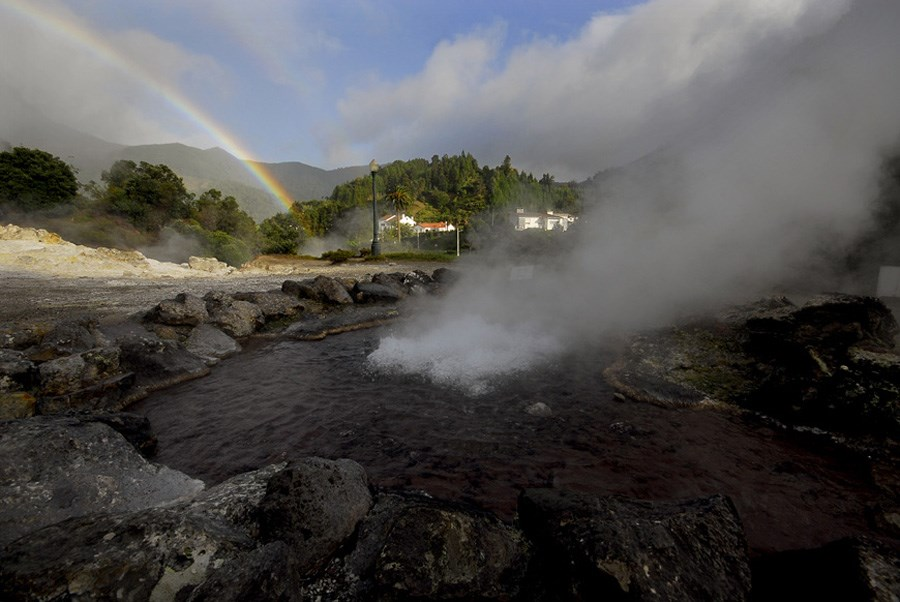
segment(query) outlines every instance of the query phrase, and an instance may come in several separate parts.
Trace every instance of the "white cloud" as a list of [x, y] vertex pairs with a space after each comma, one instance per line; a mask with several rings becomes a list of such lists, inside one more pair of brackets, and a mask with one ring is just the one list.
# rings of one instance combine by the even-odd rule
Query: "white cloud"
[[[219, 90], [228, 86], [227, 75], [212, 58], [190, 52], [179, 46], [144, 31], [132, 30], [113, 32], [102, 31], [58, 2], [48, 2], [37, 5], [21, 2], [8, 2], [0, 7], [0, 93], [54, 121], [111, 141], [135, 144], [178, 140], [203, 145], [213, 144], [215, 138], [200, 130], [190, 115], [182, 113], [186, 96], [180, 91], [186, 84], [215, 86]], [[0, 117], [6, 120], [26, 118], [26, 114], [19, 112], [15, 116], [5, 113]]]
[[718, 90], [741, 77], [767, 57], [834, 22], [846, 8], [848, 0], [763, 0], [745, 3], [728, 0], [653, 0], [624, 14], [595, 16], [573, 40], [540, 40], [512, 49], [504, 59], [495, 32], [480, 32], [439, 44], [419, 74], [398, 82], [379, 82], [350, 92], [340, 104], [343, 131], [329, 154], [347, 153], [340, 145], [365, 146], [380, 156], [403, 157], [403, 153], [431, 154], [467, 150], [484, 162], [498, 162], [508, 153], [518, 165], [537, 172], [551, 170], [559, 180], [590, 175], [599, 168], [632, 159], [659, 146], [703, 118], [707, 95], [721, 96]]

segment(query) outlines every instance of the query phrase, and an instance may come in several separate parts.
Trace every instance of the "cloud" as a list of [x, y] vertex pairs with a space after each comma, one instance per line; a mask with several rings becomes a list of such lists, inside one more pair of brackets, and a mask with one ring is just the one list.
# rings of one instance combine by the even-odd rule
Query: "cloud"
[[348, 93], [339, 106], [343, 129], [330, 153], [333, 157], [346, 154], [346, 146], [366, 147], [379, 156], [401, 157], [412, 152], [425, 156], [466, 149], [484, 162], [498, 162], [507, 154], [528, 171], [552, 171], [559, 180], [590, 175], [602, 167], [620, 164], [665, 144], [702, 119], [707, 109], [707, 100], [765, 59], [832, 24], [848, 8], [848, 0], [764, 0], [756, 2], [654, 0], [622, 14], [597, 14], [574, 38], [567, 40], [539, 39], [505, 53], [494, 28], [440, 43], [419, 74], [396, 82], [379, 81]]
[[[223, 69], [210, 57], [192, 53], [177, 45], [144, 31], [130, 30], [111, 32], [99, 29], [58, 2], [48, 2], [38, 5], [21, 2], [6, 2], [0, 9], [0, 93], [7, 104], [0, 125], [22, 128], [24, 123], [10, 123], [23, 118], [48, 119], [111, 141], [132, 144], [182, 141], [189, 144], [209, 145], [215, 141], [199, 130], [189, 117], [178, 112], [179, 98], [186, 98], [180, 90], [187, 85], [226, 87], [228, 79]], [[13, 104], [29, 108], [11, 115]]]
[[[759, 30], [745, 55], [727, 58], [737, 73], [721, 74], [717, 59], [674, 62], [687, 68], [661, 83], [700, 103], [674, 130], [680, 133], [647, 157], [597, 178], [585, 201], [588, 208], [577, 225], [571, 251], [553, 261], [543, 257], [526, 259], [537, 264], [533, 281], [511, 282], [510, 267], [522, 257], [485, 271], [470, 269], [464, 282], [427, 314], [428, 322], [387, 338], [371, 359], [378, 368], [428, 374], [476, 392], [496, 380], [554, 356], [554, 343], [563, 349], [636, 329], [661, 325], [685, 316], [772, 293], [806, 293], [840, 289], [871, 294], [873, 290], [842, 280], [834, 262], [869, 226], [880, 164], [886, 154], [900, 151], [900, 39], [900, 3], [860, 0], [850, 5], [832, 4], [826, 19], [818, 2], [799, 12], [777, 15], [793, 24], [773, 38], [769, 30]], [[656, 140], [642, 123], [622, 132], [622, 144], [632, 144], [628, 131], [644, 146]], [[494, 349], [487, 371], [465, 364], [474, 349]], [[653, 103], [667, 110], [688, 110], [651, 94]], [[712, 35], [694, 40], [719, 46], [735, 44]], [[684, 89], [678, 81], [702, 82], [700, 95]], [[512, 346], [506, 353], [495, 348], [505, 340]], [[712, 76], [697, 76], [713, 64]]]

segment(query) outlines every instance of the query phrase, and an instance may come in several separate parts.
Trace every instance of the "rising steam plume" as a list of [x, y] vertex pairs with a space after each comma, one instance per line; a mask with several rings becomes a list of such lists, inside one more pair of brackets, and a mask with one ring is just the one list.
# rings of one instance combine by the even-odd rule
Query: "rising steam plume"
[[[871, 206], [883, 156], [898, 149], [900, 130], [900, 3], [893, 0], [859, 0], [851, 3], [810, 3], [788, 43], [768, 49], [763, 31], [753, 62], [744, 60], [738, 80], [711, 75], [694, 99], [703, 109], [685, 123], [660, 121], [660, 126], [677, 133], [664, 146], [599, 181], [599, 188], [589, 190], [574, 249], [560, 262], [537, 267], [531, 281], [509, 280], [516, 258], [490, 269], [467, 269], [464, 281], [407, 331], [385, 338], [369, 360], [380, 369], [418, 373], [477, 392], [497, 378], [553, 357], [570, 346], [627, 330], [661, 324], [689, 313], [782, 290], [786, 282], [810, 287], [834, 285], [816, 278], [828, 272], [828, 260], [847, 248], [871, 223]], [[812, 14], [827, 4], [835, 17], [820, 30], [804, 29], [809, 23], [823, 23]]]

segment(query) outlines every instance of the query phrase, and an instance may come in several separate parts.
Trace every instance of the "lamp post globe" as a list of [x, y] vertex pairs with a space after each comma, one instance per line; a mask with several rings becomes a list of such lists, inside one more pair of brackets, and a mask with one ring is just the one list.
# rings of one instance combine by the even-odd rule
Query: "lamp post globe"
[[376, 174], [379, 169], [378, 163], [373, 159], [369, 164], [370, 171], [372, 178], [372, 208], [373, 230], [373, 236], [371, 248], [371, 256], [379, 256], [381, 253], [381, 244], [379, 238], [379, 228], [377, 212], [376, 181]]

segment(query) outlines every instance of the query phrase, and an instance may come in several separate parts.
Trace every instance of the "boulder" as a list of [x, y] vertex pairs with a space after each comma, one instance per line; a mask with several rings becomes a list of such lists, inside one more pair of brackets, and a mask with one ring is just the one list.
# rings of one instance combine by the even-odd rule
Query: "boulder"
[[371, 506], [372, 502], [365, 472], [359, 464], [350, 460], [327, 460], [319, 458], [307, 458], [293, 463], [272, 476], [268, 483], [265, 496], [260, 504], [259, 515], [260, 537], [263, 542], [284, 541], [290, 548], [289, 564], [293, 573], [300, 575], [310, 575], [327, 562], [354, 531]]
[[32, 361], [46, 361], [86, 351], [93, 348], [106, 345], [108, 342], [98, 328], [98, 320], [91, 318], [81, 318], [81, 319], [61, 321], [45, 334], [38, 345], [27, 353]]
[[199, 297], [186, 293], [182, 293], [170, 300], [163, 300], [152, 309], [145, 318], [148, 321], [170, 326], [196, 326], [207, 321], [209, 317], [205, 301]]
[[136, 375], [136, 385], [144, 391], [155, 390], [209, 374], [210, 369], [203, 360], [189, 352], [177, 341], [161, 339], [154, 334], [147, 332], [141, 333], [129, 332], [116, 339], [120, 349], [120, 359], [123, 369], [132, 372]]
[[34, 363], [27, 358], [23, 352], [11, 349], [4, 349], [0, 348], [0, 392], [11, 391], [20, 391], [25, 390], [32, 386], [35, 382], [36, 370]]
[[820, 427], [852, 435], [900, 437], [900, 358], [891, 350], [898, 327], [889, 309], [875, 298], [834, 294], [819, 296], [798, 307], [784, 298], [771, 298], [723, 312], [718, 316], [634, 337], [622, 358], [604, 372], [607, 379], [620, 393], [632, 398], [670, 406], [716, 406], [732, 404], [751, 408], [792, 424]]
[[204, 297], [209, 315], [209, 321], [217, 326], [228, 335], [237, 338], [245, 337], [251, 335], [263, 325], [265, 321], [263, 314], [259, 307], [252, 303], [235, 299], [229, 295], [219, 292], [209, 292]]
[[229, 273], [234, 271], [232, 267], [214, 257], [202, 257], [192, 256], [188, 258], [188, 265], [191, 269], [199, 271], [217, 273]]
[[372, 279], [372, 283], [381, 285], [390, 289], [396, 294], [399, 299], [405, 298], [409, 294], [410, 290], [406, 283], [404, 273], [380, 273], [374, 275]]
[[39, 394], [48, 397], [63, 395], [94, 385], [108, 378], [121, 375], [120, 358], [120, 351], [118, 347], [103, 347], [59, 358], [42, 363], [39, 367]]
[[39, 366], [39, 376], [37, 412], [41, 414], [54, 414], [72, 410], [117, 410], [123, 408], [127, 396], [136, 381], [133, 373], [122, 371], [120, 364], [120, 348], [109, 346], [95, 349], [45, 362]]
[[24, 391], [0, 391], [0, 420], [8, 420], [29, 417], [34, 415], [36, 411], [36, 399], [32, 394]]
[[289, 295], [281, 291], [270, 291], [266, 292], [256, 292], [234, 293], [233, 299], [249, 302], [259, 307], [266, 321], [277, 320], [294, 316], [304, 311], [304, 306], [296, 296]]
[[432, 279], [436, 282], [443, 285], [447, 284], [451, 284], [457, 281], [459, 277], [459, 273], [450, 269], [442, 267], [435, 270], [432, 275]]
[[92, 514], [100, 511], [117, 512], [137, 510], [197, 493], [203, 488], [203, 483], [174, 470], [147, 462], [119, 432], [99, 421], [87, 421], [74, 416], [36, 416], [36, 417], [0, 423], [0, 457], [17, 458], [15, 462], [0, 462], [0, 546], [25, 534], [67, 518]]
[[130, 513], [106, 513], [72, 518], [32, 533], [12, 543], [0, 554], [0, 598], [40, 600], [85, 599], [171, 600], [186, 599], [194, 589], [218, 570], [241, 566], [244, 557], [255, 549], [255, 542], [222, 524], [198, 515], [181, 512], [175, 508], [150, 508]]
[[539, 553], [535, 565], [541, 567], [543, 581], [538, 589], [559, 596], [574, 595], [579, 599], [677, 600], [747, 600], [750, 592], [751, 578], [742, 526], [731, 500], [721, 495], [685, 501], [652, 502], [614, 497], [600, 498], [555, 490], [525, 490], [519, 499], [520, 527], [536, 542]]
[[356, 547], [347, 559], [346, 566], [355, 579], [343, 579], [348, 583], [355, 583], [356, 599], [455, 599], [502, 600], [514, 598], [518, 594], [530, 557], [530, 544], [519, 530], [503, 523], [489, 514], [462, 506], [413, 495], [388, 494], [380, 496], [372, 510], [360, 526]]
[[210, 324], [202, 324], [192, 330], [184, 342], [185, 349], [202, 360], [208, 365], [213, 365], [225, 358], [240, 352], [242, 348], [238, 342], [218, 328]]
[[862, 602], [896, 602], [900, 593], [900, 556], [896, 547], [892, 550], [885, 544], [862, 538], [846, 538], [829, 543], [819, 548], [807, 550], [792, 550], [766, 555], [755, 560], [753, 564], [753, 590], [755, 599], [779, 601], [798, 600], [852, 600]]
[[394, 303], [404, 298], [406, 294], [394, 287], [374, 282], [358, 282], [354, 288], [353, 293], [353, 298], [359, 303], [366, 303], [381, 302]]
[[308, 299], [319, 302], [334, 305], [348, 305], [353, 303], [353, 299], [345, 286], [336, 279], [320, 275], [315, 278], [301, 281], [285, 281], [282, 285], [282, 291], [286, 294], [303, 299]]

